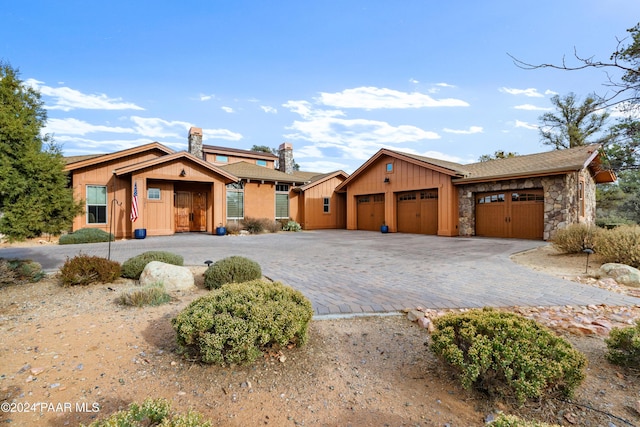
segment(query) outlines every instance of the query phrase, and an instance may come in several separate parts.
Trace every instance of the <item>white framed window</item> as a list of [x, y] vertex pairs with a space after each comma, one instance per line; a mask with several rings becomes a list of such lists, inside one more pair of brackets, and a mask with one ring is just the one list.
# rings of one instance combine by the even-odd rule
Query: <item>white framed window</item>
[[323, 200], [323, 213], [330, 213], [330, 198], [328, 197], [324, 197]]
[[227, 192], [227, 220], [236, 220], [244, 218], [244, 186], [242, 182], [237, 182], [235, 183], [227, 184], [226, 188]]
[[86, 218], [87, 224], [107, 224], [107, 186], [91, 185], [87, 185], [86, 190], [86, 212], [87, 214]]
[[150, 200], [161, 200], [161, 193], [160, 188], [148, 188], [147, 193], [147, 198]]
[[275, 207], [276, 219], [285, 219], [290, 217], [289, 212], [289, 185], [285, 184], [276, 184], [276, 192], [275, 197], [276, 205]]

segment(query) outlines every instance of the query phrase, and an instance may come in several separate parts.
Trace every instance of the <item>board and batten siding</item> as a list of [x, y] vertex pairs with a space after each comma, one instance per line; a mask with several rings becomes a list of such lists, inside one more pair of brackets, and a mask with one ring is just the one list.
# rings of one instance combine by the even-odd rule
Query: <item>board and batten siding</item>
[[[334, 177], [307, 189], [298, 197], [302, 200], [299, 215], [304, 221], [299, 221], [305, 230], [324, 229], [342, 229], [346, 228], [346, 200], [344, 194], [337, 193], [333, 190], [345, 179], [343, 178]], [[329, 198], [329, 213], [324, 213], [324, 198]]]

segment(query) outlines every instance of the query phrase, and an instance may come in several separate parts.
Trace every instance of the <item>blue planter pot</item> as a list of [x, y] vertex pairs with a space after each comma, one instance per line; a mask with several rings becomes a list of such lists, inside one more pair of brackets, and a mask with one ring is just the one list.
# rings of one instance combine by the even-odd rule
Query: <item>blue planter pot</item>
[[134, 237], [137, 239], [144, 239], [146, 236], [146, 229], [135, 229], [134, 232]]
[[381, 233], [388, 233], [389, 229], [387, 225], [382, 225], [380, 229]]
[[216, 227], [216, 235], [221, 236], [227, 235], [226, 234], [226, 227]]

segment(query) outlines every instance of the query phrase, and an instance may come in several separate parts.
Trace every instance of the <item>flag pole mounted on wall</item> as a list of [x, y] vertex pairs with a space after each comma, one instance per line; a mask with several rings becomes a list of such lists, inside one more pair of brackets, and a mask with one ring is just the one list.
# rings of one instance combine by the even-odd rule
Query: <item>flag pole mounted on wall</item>
[[130, 216], [131, 222], [135, 222], [138, 218], [138, 203], [137, 182], [134, 182], [134, 187], [132, 199], [131, 214]]

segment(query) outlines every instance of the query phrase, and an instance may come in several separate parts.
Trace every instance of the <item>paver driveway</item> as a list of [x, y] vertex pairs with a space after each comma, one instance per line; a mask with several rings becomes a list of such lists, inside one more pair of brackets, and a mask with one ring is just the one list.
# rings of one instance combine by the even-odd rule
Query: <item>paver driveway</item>
[[[182, 255], [187, 265], [202, 265], [205, 260], [216, 260], [233, 255], [242, 255], [257, 261], [262, 267], [264, 275], [300, 290], [312, 301], [316, 314], [341, 314], [397, 311], [409, 307], [441, 308], [573, 305], [601, 304], [624, 305], [640, 304], [640, 299], [621, 295], [530, 270], [514, 263], [508, 258], [511, 254], [546, 244], [542, 242], [510, 239], [454, 238], [396, 233], [384, 234], [373, 232], [338, 230], [296, 232], [246, 236], [219, 236], [204, 234], [188, 234], [113, 242], [111, 246], [111, 259], [122, 262], [135, 255], [150, 250], [165, 250]], [[0, 258], [30, 258], [39, 262], [49, 271], [57, 269], [66, 259], [79, 253], [107, 257], [108, 243], [0, 249]]]

